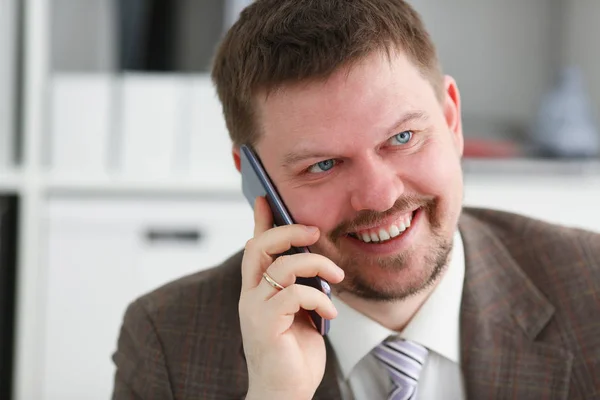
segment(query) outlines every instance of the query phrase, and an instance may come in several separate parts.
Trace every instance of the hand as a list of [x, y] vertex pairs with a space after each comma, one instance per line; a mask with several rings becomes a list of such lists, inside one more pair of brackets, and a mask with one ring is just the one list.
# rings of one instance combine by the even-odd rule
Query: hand
[[[248, 398], [267, 399], [311, 399], [324, 375], [326, 356], [324, 339], [312, 324], [306, 310], [314, 310], [325, 319], [336, 318], [337, 312], [328, 296], [314, 288], [295, 284], [296, 277], [313, 277], [317, 275], [331, 283], [340, 283], [344, 276], [343, 271], [326, 257], [310, 253], [296, 254], [289, 256], [273, 257], [294, 247], [309, 246], [319, 239], [319, 229], [298, 224], [273, 228], [272, 218], [268, 204], [262, 196], [256, 199], [254, 210], [255, 226], [254, 237], [247, 243], [242, 263], [242, 286], [239, 307], [241, 329], [249, 376]], [[267, 283], [261, 274], [266, 271], [277, 282], [286, 288], [280, 291]]]

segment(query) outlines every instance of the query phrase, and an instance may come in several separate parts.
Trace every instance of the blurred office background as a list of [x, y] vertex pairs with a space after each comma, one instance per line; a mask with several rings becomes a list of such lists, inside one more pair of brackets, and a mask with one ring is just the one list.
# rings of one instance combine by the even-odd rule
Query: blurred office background
[[[111, 359], [125, 307], [136, 297], [168, 281], [215, 264], [242, 247], [253, 231], [251, 210], [241, 195], [239, 177], [230, 160], [230, 144], [208, 73], [215, 44], [249, 0], [0, 0], [0, 399], [106, 399], [110, 394], [114, 370]], [[423, 16], [437, 45], [444, 70], [456, 78], [462, 95], [465, 136], [465, 203], [524, 213], [558, 223], [600, 231], [600, 160], [598, 155], [600, 103], [600, 3], [596, 0], [411, 0]]]

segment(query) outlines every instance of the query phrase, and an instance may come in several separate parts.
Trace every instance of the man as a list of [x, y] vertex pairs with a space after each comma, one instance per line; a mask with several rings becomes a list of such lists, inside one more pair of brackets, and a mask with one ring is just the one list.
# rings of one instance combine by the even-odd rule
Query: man
[[[127, 311], [114, 360], [117, 367], [114, 398], [161, 399], [463, 399], [567, 399], [600, 398], [600, 234], [555, 226], [516, 215], [487, 210], [462, 209], [463, 184], [460, 164], [463, 146], [460, 94], [454, 79], [441, 74], [434, 47], [418, 15], [403, 0], [258, 0], [246, 9], [218, 47], [213, 74], [233, 143], [234, 161], [240, 169], [239, 145], [253, 145], [298, 225], [273, 228], [268, 205], [262, 197], [255, 202], [255, 231], [244, 250], [218, 267], [175, 281], [135, 301]], [[313, 288], [294, 284], [296, 277], [320, 276], [332, 284], [332, 299]], [[331, 332], [324, 338], [312, 326], [305, 310], [314, 310], [331, 321]], [[310, 246], [312, 254], [276, 257], [292, 246]]]

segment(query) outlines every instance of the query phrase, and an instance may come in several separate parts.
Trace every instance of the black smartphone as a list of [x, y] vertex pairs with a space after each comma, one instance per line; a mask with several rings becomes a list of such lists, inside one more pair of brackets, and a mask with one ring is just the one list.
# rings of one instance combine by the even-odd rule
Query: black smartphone
[[[246, 145], [242, 145], [240, 151], [242, 183], [242, 190], [244, 195], [253, 208], [255, 199], [260, 196], [265, 196], [272, 212], [274, 224], [276, 226], [290, 225], [295, 223], [285, 206], [274, 185], [265, 170], [259, 158], [253, 149]], [[324, 293], [331, 298], [331, 292], [329, 284], [323, 279], [319, 277], [309, 277], [311, 278], [298, 277], [295, 283], [310, 286]], [[330, 325], [330, 321], [322, 317], [312, 309], [309, 313], [316, 328], [322, 335], [326, 335], [329, 331]], [[283, 254], [310, 253], [308, 247], [293, 247]]]

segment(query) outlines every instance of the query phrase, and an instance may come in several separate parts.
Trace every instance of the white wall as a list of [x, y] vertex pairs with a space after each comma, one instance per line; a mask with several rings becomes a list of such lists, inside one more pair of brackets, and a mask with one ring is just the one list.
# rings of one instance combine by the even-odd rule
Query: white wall
[[445, 71], [457, 79], [462, 95], [467, 131], [469, 119], [475, 116], [495, 122], [517, 123], [527, 128], [536, 114], [540, 98], [552, 82], [560, 65], [577, 64], [583, 69], [595, 110], [598, 115], [600, 108], [600, 26], [597, 22], [600, 17], [600, 0], [456, 0], [450, 1], [428, 0], [409, 0], [422, 15], [437, 47]]
[[565, 10], [566, 28], [564, 58], [564, 64], [578, 64], [582, 69], [589, 87], [590, 98], [595, 106], [595, 114], [597, 118], [600, 118], [600, 1], [596, 0], [565, 0]]
[[93, 72], [113, 70], [116, 64], [117, 49], [115, 45], [118, 25], [115, 17], [115, 0], [51, 0], [51, 11], [50, 37], [51, 53], [51, 70], [64, 72], [71, 71], [86, 71]]

